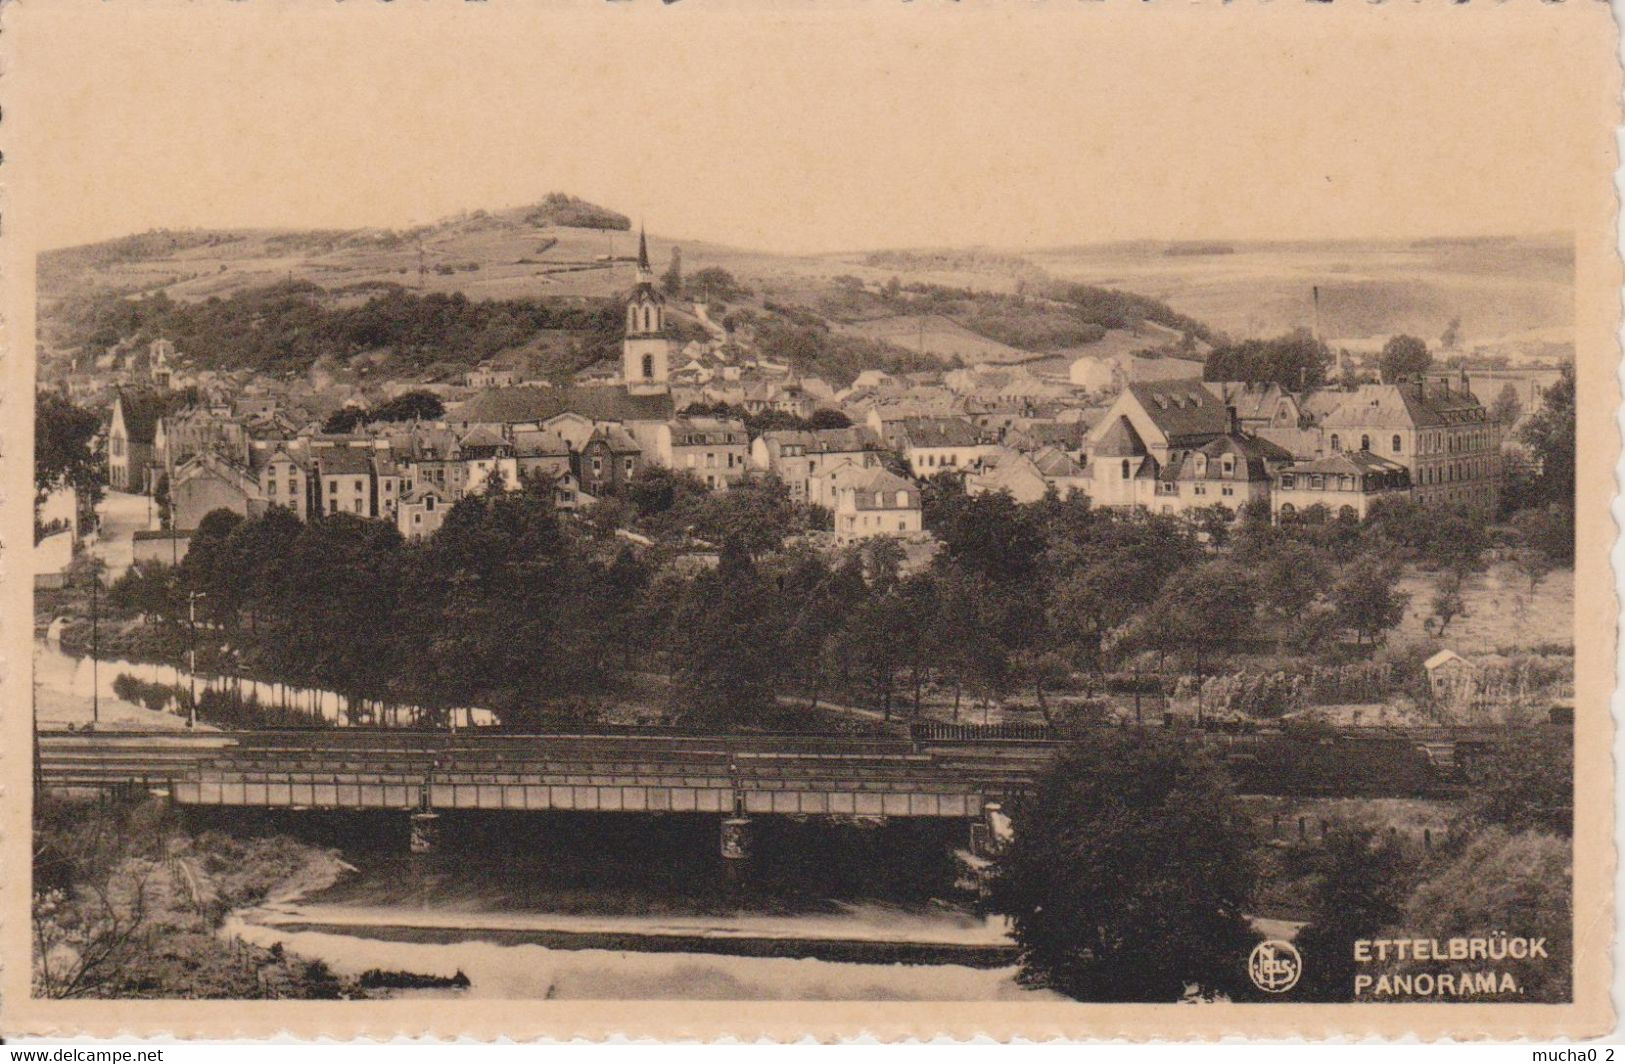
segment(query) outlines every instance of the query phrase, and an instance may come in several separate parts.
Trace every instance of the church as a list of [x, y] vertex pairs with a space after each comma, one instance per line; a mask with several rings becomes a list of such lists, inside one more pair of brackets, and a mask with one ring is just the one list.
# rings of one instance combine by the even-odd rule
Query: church
[[628, 392], [635, 395], [661, 394], [669, 391], [669, 369], [671, 342], [666, 336], [665, 299], [656, 286], [648, 252], [646, 234], [640, 229], [636, 282], [626, 306], [626, 325], [623, 349], [622, 381]]

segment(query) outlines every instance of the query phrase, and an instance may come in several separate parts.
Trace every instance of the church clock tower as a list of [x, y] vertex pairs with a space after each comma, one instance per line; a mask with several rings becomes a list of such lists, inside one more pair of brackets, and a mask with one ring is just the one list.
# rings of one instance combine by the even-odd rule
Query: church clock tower
[[628, 391], [634, 394], [654, 394], [666, 392], [669, 388], [668, 378], [671, 342], [665, 337], [665, 299], [656, 287], [648, 255], [646, 236], [640, 229], [636, 284], [626, 307], [626, 326], [623, 344], [623, 380]]

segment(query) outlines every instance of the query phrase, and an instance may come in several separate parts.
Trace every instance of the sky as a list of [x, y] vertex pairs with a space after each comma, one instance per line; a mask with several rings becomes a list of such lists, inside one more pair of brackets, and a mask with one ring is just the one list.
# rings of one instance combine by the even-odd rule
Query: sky
[[1078, 1], [976, 5], [935, 0], [760, 4], [747, 11], [733, 1], [351, 0], [115, 4], [60, 0], [8, 12], [17, 103], [5, 111], [31, 178], [25, 197], [38, 247], [82, 243], [158, 227], [406, 227], [470, 209], [516, 206], [562, 190], [646, 220], [652, 233], [770, 251], [805, 252], [908, 246], [1037, 247], [1131, 239], [1376, 238], [1562, 231], [1570, 226], [1582, 181], [1613, 148], [1594, 112], [1608, 86], [1574, 75], [1585, 38], [1607, 25], [1607, 5], [1503, 5], [1125, 4]]

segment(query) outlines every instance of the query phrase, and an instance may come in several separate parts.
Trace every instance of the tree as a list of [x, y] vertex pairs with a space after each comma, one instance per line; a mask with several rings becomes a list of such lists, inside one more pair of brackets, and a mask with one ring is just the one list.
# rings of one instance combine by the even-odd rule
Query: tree
[[1397, 591], [1398, 567], [1388, 561], [1372, 556], [1365, 556], [1352, 563], [1333, 587], [1330, 598], [1340, 625], [1356, 633], [1358, 643], [1379, 641], [1383, 634], [1401, 621], [1408, 596]]
[[422, 390], [412, 390], [395, 397], [373, 408], [366, 416], [366, 420], [375, 422], [426, 421], [434, 421], [444, 416], [445, 408], [440, 398], [432, 393]]
[[1267, 551], [1259, 568], [1260, 603], [1277, 624], [1280, 644], [1284, 645], [1290, 638], [1300, 642], [1306, 631], [1303, 622], [1309, 611], [1323, 598], [1330, 583], [1330, 571], [1321, 551], [1301, 541], [1288, 540]]
[[1514, 424], [1522, 414], [1522, 406], [1513, 383], [1508, 380], [1499, 392], [1489, 412], [1490, 419], [1497, 424], [1509, 426]]
[[777, 643], [768, 632], [772, 608], [770, 591], [743, 546], [731, 540], [723, 545], [718, 569], [697, 575], [684, 593], [673, 622], [671, 638], [675, 705], [683, 721], [724, 728], [747, 728], [758, 721], [774, 702], [781, 666]]
[[1576, 440], [1575, 371], [1572, 363], [1564, 367], [1558, 382], [1544, 393], [1541, 407], [1530, 416], [1521, 430], [1521, 439], [1532, 451], [1537, 471], [1533, 486], [1525, 505], [1553, 504], [1572, 510], [1575, 504], [1575, 456]]
[[821, 407], [814, 410], [806, 420], [807, 428], [814, 430], [850, 428], [852, 424], [850, 418], [840, 410], [825, 407]]
[[103, 495], [102, 461], [90, 445], [100, 430], [100, 420], [94, 412], [84, 409], [53, 393], [41, 392], [36, 395], [35, 412], [35, 465], [34, 474], [36, 511], [51, 492], [65, 486], [76, 489], [81, 509], [93, 510]]
[[1423, 340], [1413, 336], [1401, 334], [1391, 337], [1385, 344], [1379, 356], [1379, 371], [1382, 382], [1390, 384], [1425, 372], [1432, 364], [1432, 356]]
[[1440, 338], [1440, 346], [1447, 350], [1455, 350], [1460, 346], [1462, 339], [1462, 319], [1458, 316], [1452, 318], [1447, 325]]
[[1064, 751], [1040, 776], [1034, 796], [1014, 810], [1014, 838], [996, 862], [991, 907], [1012, 917], [1022, 983], [1094, 1002], [1174, 1002], [1192, 985], [1204, 996], [1240, 991], [1246, 959], [1255, 938], [1243, 913], [1254, 883], [1253, 846], [1226, 773], [1205, 751], [1166, 738], [1109, 731]]
[[1325, 384], [1327, 369], [1333, 359], [1329, 348], [1306, 329], [1298, 329], [1273, 339], [1254, 339], [1216, 347], [1206, 358], [1203, 376], [1208, 381], [1241, 381], [1276, 384], [1294, 390], [1315, 388]]
[[682, 255], [680, 247], [674, 245], [671, 250], [669, 265], [662, 275], [661, 283], [663, 291], [670, 296], [676, 296], [681, 294], [683, 290]]
[[1293, 939], [1304, 963], [1296, 999], [1314, 1001], [1351, 1001], [1358, 965], [1354, 958], [1353, 942], [1377, 937], [1400, 919], [1414, 877], [1414, 863], [1408, 860], [1397, 841], [1369, 829], [1342, 827], [1326, 834], [1318, 850], [1311, 852], [1314, 882], [1309, 923]]
[[1195, 652], [1197, 669], [1201, 670], [1205, 656], [1231, 643], [1237, 635], [1251, 630], [1256, 600], [1255, 583], [1251, 573], [1239, 564], [1228, 559], [1214, 559], [1196, 567], [1174, 572], [1141, 622], [1147, 641], [1163, 649], [1189, 649]]
[[1547, 956], [1522, 960], [1511, 958], [1491, 964], [1492, 968], [1510, 973], [1518, 988], [1489, 999], [1520, 1003], [1569, 1001], [1572, 997], [1572, 850], [1567, 839], [1533, 830], [1515, 834], [1493, 826], [1473, 837], [1460, 853], [1433, 872], [1412, 892], [1394, 929], [1396, 937], [1448, 939], [1484, 934], [1483, 928], [1502, 929], [1509, 934], [1543, 939]]
[[330, 414], [322, 424], [322, 432], [329, 434], [347, 434], [352, 432], [367, 420], [367, 411], [361, 406], [344, 406]]
[[1513, 740], [1502, 740], [1475, 756], [1467, 771], [1472, 784], [1467, 809], [1480, 822], [1500, 825], [1511, 831], [1539, 830], [1567, 837], [1572, 833], [1574, 797], [1574, 750], [1572, 733], [1551, 736], [1532, 731]]
[[1461, 573], [1456, 571], [1448, 571], [1443, 575], [1433, 596], [1430, 604], [1432, 620], [1437, 622], [1432, 626], [1433, 634], [1441, 638], [1454, 618], [1467, 616], [1465, 601], [1462, 594], [1463, 577]]

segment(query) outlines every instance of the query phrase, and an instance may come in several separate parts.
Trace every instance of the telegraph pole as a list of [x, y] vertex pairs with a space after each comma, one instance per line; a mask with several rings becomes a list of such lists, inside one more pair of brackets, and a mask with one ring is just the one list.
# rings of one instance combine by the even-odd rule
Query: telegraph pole
[[206, 597], [206, 593], [195, 591], [188, 591], [188, 608], [190, 637], [189, 660], [189, 677], [190, 695], [187, 725], [188, 729], [195, 728], [197, 699], [196, 686], [196, 645], [197, 641], [195, 615], [195, 603], [197, 598]]
[[93, 712], [92, 726], [99, 725], [99, 585], [100, 575], [93, 558], [92, 565], [92, 656], [93, 694], [92, 706]]

